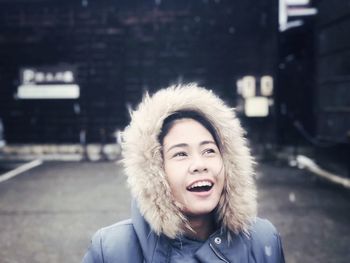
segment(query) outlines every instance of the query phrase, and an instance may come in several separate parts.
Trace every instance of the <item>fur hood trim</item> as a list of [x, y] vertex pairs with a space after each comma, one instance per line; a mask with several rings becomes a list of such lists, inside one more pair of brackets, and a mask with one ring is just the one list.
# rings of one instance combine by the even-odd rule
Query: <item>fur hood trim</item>
[[243, 232], [248, 233], [249, 227], [256, 214], [256, 189], [253, 177], [253, 161], [244, 136], [244, 132], [237, 118], [233, 109], [228, 107], [223, 101], [210, 91], [192, 84], [173, 86], [160, 90], [150, 97], [147, 93], [136, 110], [131, 113], [131, 123], [124, 129], [122, 148], [123, 162], [133, 198], [137, 201], [141, 213], [154, 231], [158, 234], [162, 233], [171, 238], [181, 235], [188, 225], [185, 217], [180, 210], [179, 206], [174, 200], [164, 172], [161, 151], [161, 146], [158, 140], [163, 121], [166, 117], [179, 110], [193, 110], [198, 112], [208, 119], [216, 129], [222, 145], [222, 154], [225, 170], [225, 186], [217, 210], [217, 220], [223, 229], [227, 229], [235, 233]]

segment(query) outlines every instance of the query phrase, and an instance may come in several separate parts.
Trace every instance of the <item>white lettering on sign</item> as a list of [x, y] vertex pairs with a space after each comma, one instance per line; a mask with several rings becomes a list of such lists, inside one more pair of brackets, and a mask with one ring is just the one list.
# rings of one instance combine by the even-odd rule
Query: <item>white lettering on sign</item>
[[256, 88], [255, 83], [256, 82], [255, 77], [251, 76], [245, 76], [242, 81], [242, 95], [245, 99], [246, 98], [254, 97], [256, 92]]
[[262, 77], [261, 76], [260, 85], [261, 91], [261, 95], [266, 96], [272, 96], [273, 94], [273, 78], [271, 76], [267, 75]]
[[44, 72], [38, 71], [31, 69], [26, 69], [24, 70], [23, 71], [23, 84], [32, 84], [37, 83], [35, 84], [44, 83], [60, 82], [67, 83], [73, 83], [74, 81], [74, 76], [73, 72], [68, 70], [64, 71], [52, 72]]

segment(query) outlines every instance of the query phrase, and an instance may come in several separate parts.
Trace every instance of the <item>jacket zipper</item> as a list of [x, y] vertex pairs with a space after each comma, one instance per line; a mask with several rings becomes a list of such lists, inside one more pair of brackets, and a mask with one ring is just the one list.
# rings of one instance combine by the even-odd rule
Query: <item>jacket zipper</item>
[[210, 242], [209, 245], [214, 252], [217, 257], [226, 263], [231, 263], [225, 259], [216, 249]]

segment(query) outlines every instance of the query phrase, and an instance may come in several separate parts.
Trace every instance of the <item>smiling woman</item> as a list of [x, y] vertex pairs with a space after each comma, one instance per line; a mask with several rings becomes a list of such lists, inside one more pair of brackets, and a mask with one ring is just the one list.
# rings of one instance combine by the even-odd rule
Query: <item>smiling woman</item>
[[[215, 227], [212, 220], [207, 222], [208, 215], [212, 214], [219, 202], [223, 190], [224, 182], [224, 176], [223, 161], [218, 147], [211, 133], [202, 125], [198, 122], [189, 118], [174, 120], [172, 126], [164, 138], [163, 147], [164, 170], [173, 196], [181, 210], [188, 219], [188, 223], [191, 228], [187, 230], [187, 235], [203, 240], [207, 239]], [[194, 225], [191, 221], [192, 216], [196, 216], [196, 229], [193, 229]], [[213, 220], [216, 216], [212, 215]]]
[[132, 219], [99, 230], [93, 237], [91, 245], [82, 262], [242, 262], [276, 263], [285, 261], [279, 234], [271, 223], [256, 216], [256, 190], [253, 178], [252, 158], [243, 136], [244, 132], [233, 110], [225, 105], [223, 101], [210, 91], [192, 84], [171, 87], [159, 91], [152, 96], [146, 95], [138, 107], [131, 115], [131, 124], [124, 130], [123, 160], [128, 181], [134, 200], [132, 207]]

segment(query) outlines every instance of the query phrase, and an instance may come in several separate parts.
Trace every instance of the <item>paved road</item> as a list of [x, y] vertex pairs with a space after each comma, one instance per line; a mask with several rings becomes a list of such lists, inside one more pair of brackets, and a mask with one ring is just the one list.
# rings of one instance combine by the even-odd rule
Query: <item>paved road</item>
[[48, 262], [52, 263], [65, 262], [80, 262], [91, 236], [95, 230], [100, 227], [128, 217], [129, 211], [130, 198], [125, 186], [125, 181], [119, 167], [112, 163], [43, 163], [45, 164], [0, 184], [0, 263], [7, 263], [13, 262], [24, 263]]
[[259, 214], [270, 219], [276, 225], [282, 236], [285, 250], [286, 262], [291, 263], [350, 263], [350, 192], [342, 188], [336, 187], [320, 180], [314, 176], [304, 171], [270, 163], [261, 165], [259, 171], [258, 178], [260, 201]]
[[[129, 208], [130, 198], [120, 166], [111, 162], [99, 163], [89, 163], [47, 162], [42, 165], [0, 184], [0, 263], [49, 262], [80, 262], [91, 236], [98, 228], [128, 217], [130, 212]], [[260, 205], [259, 212], [261, 216], [268, 218], [278, 227], [283, 239], [287, 262], [313, 263], [350, 262], [349, 246], [350, 242], [350, 194], [346, 191], [318, 181], [306, 172], [271, 163], [266, 163], [258, 166], [259, 201]]]

